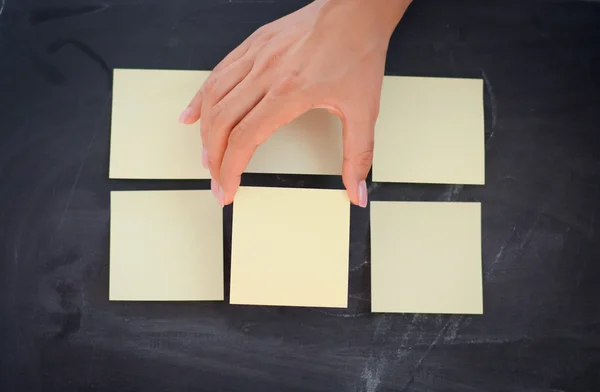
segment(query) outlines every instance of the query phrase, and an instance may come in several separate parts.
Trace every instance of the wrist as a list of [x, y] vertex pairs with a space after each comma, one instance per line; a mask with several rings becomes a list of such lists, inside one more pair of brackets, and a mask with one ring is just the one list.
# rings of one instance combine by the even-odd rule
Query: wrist
[[[333, 17], [337, 16], [347, 20], [352, 24], [350, 28], [357, 32], [366, 33], [370, 33], [375, 30], [380, 32], [389, 39], [410, 4], [413, 0], [317, 0], [312, 3], [319, 8], [319, 12], [323, 18]], [[355, 14], [355, 18], [349, 17]]]
[[360, 8], [360, 12], [371, 13], [377, 20], [390, 36], [391, 36], [396, 27], [406, 11], [412, 0], [327, 0], [330, 1], [348, 1], [356, 3], [356, 7]]

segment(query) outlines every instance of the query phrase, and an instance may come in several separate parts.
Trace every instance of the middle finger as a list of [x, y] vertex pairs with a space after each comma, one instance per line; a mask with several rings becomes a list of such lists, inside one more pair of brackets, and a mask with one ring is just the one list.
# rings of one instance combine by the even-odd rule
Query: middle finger
[[205, 149], [204, 154], [208, 154], [208, 134], [211, 122], [211, 115], [213, 106], [229, 93], [233, 89], [249, 74], [252, 68], [253, 62], [247, 59], [241, 59], [233, 63], [218, 71], [213, 71], [203, 86], [203, 101], [200, 120], [200, 128], [203, 145]]
[[266, 90], [260, 80], [249, 75], [211, 109], [209, 129], [207, 136], [208, 140], [207, 149], [209, 152], [209, 168], [213, 177], [218, 180], [220, 176], [220, 169], [224, 152], [227, 146], [229, 136], [232, 130], [261, 100], [266, 95]]

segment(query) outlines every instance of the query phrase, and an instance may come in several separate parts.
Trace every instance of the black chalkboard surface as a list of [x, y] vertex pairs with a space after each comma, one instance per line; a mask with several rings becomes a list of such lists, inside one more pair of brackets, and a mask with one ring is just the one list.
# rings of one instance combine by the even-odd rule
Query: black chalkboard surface
[[[122, 189], [208, 189], [208, 181], [108, 181], [112, 68], [210, 69], [254, 29], [305, 4], [290, 0], [103, 0], [0, 0], [0, 391], [394, 391], [469, 391], [596, 392], [600, 390], [600, 33], [600, 3], [571, 1], [498, 1], [415, 0], [391, 41], [386, 73], [392, 75], [479, 77], [485, 80], [486, 142], [486, 187], [391, 184], [372, 184], [369, 190], [371, 200], [459, 200], [483, 202], [484, 316], [370, 314], [369, 211], [352, 208], [349, 307], [343, 310], [232, 306], [225, 303], [108, 303], [109, 190]], [[336, 177], [246, 176], [244, 184], [342, 188]], [[225, 210], [226, 251], [230, 246], [231, 208]]]

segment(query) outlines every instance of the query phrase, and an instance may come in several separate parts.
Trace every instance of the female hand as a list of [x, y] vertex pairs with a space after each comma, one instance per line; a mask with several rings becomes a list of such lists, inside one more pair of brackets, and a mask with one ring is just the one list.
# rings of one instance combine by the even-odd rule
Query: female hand
[[222, 206], [231, 203], [240, 183], [241, 177], [257, 147], [281, 126], [292, 121], [310, 109], [323, 108], [339, 116], [343, 125], [343, 149], [342, 178], [352, 203], [365, 207], [367, 203], [366, 177], [372, 164], [374, 137], [374, 126], [377, 119], [387, 48], [391, 34], [411, 0], [318, 0], [297, 11], [260, 28], [217, 65], [181, 116], [180, 121], [189, 125], [200, 120], [203, 146], [202, 163], [210, 169], [212, 178], [211, 187]]

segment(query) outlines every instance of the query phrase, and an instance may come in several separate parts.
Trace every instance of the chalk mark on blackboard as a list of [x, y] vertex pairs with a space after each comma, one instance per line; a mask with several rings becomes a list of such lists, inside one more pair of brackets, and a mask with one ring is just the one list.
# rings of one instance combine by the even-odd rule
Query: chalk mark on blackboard
[[371, 301], [369, 299], [361, 297], [361, 296], [351, 294], [350, 293], [349, 298], [355, 299], [359, 301], [370, 303]]
[[464, 185], [452, 185], [442, 194], [442, 199], [446, 201], [455, 201], [457, 200], [460, 193], [464, 187]]
[[331, 316], [339, 318], [356, 318], [365, 316], [370, 314], [370, 312], [356, 313], [352, 314], [340, 313], [338, 314], [321, 310], [312, 308], [309, 308], [309, 310]]
[[511, 233], [508, 238], [501, 246], [499, 250], [490, 264], [484, 276], [486, 280], [490, 278], [491, 278], [495, 265], [501, 260], [505, 250], [507, 246], [513, 238], [516, 231], [516, 226], [512, 226]]
[[481, 72], [484, 83], [489, 94], [491, 107], [492, 124], [492, 128], [490, 136], [490, 140], [494, 136], [494, 131], [497, 121], [497, 103], [496, 98], [493, 91], [493, 88], [484, 70], [481, 68]]
[[[510, 236], [500, 248], [499, 252], [495, 256], [484, 275], [484, 283], [488, 280], [492, 279], [495, 267], [502, 259], [506, 248], [515, 236], [516, 232], [516, 225], [512, 227]], [[540, 216], [544, 213], [540, 211], [537, 215], [534, 221], [522, 240], [517, 246], [517, 250], [522, 250], [526, 246], [529, 241], [534, 229], [537, 225]]]
[[378, 358], [370, 357], [367, 361], [361, 375], [361, 379], [365, 384], [365, 388], [366, 392], [376, 392], [378, 388], [381, 383], [381, 378], [384, 372], [386, 364], [385, 358]]
[[[382, 381], [382, 376], [384, 375], [388, 360], [383, 353], [373, 352], [365, 362], [363, 370], [360, 377], [362, 382], [364, 385], [364, 389], [360, 389], [368, 392], [376, 392], [378, 389]], [[373, 340], [378, 341], [385, 340], [386, 335], [390, 331], [392, 319], [387, 315], [379, 315], [375, 320], [375, 326], [373, 334]]]
[[433, 349], [440, 341], [444, 336], [450, 325], [458, 316], [452, 316], [446, 323], [439, 331], [435, 338], [432, 342], [427, 348], [421, 357], [416, 363], [407, 382], [403, 386], [399, 391], [403, 392], [407, 391], [414, 382], [416, 375], [421, 368], [424, 361], [428, 356]]
[[0, 16], [1, 16], [5, 7], [5, 4], [6, 0], [0, 0], [1, 1], [0, 8]]
[[373, 191], [375, 190], [382, 184], [375, 182], [371, 183], [371, 184], [368, 189], [368, 194], [370, 194], [372, 190]]
[[457, 336], [458, 332], [459, 329], [463, 320], [463, 315], [461, 315], [452, 320], [452, 318], [448, 329], [447, 334], [445, 334], [444, 341], [447, 342], [451, 342], [455, 340]]
[[[402, 359], [406, 357], [410, 354], [412, 350], [412, 346], [408, 345], [410, 337], [414, 336], [413, 333], [416, 325], [422, 323], [426, 320], [427, 316], [420, 314], [415, 314], [406, 329], [406, 331], [403, 335], [402, 340], [400, 344], [400, 348], [396, 351], [396, 355], [398, 359]], [[417, 342], [421, 340], [422, 338], [421, 334], [417, 332], [416, 337]]]
[[[399, 391], [404, 392], [414, 383], [416, 375], [422, 366], [424, 361], [435, 346], [439, 343], [442, 338], [446, 341], [453, 341], [456, 337], [464, 317], [464, 315], [454, 315], [449, 319], [439, 331], [435, 338], [425, 351], [419, 360], [417, 361], [409, 378], [405, 384]], [[516, 231], [516, 225], [511, 228], [511, 233], [506, 241], [502, 245], [499, 251], [494, 258], [484, 276], [484, 282], [490, 279], [493, 275], [495, 265], [501, 260], [507, 246], [514, 238]], [[536, 225], [539, 219], [539, 213], [532, 225], [527, 232], [522, 241], [517, 245], [517, 249], [521, 249], [527, 244]], [[404, 337], [406, 338], [411, 331], [415, 318]]]
[[363, 268], [370, 263], [367, 261], [365, 261], [354, 267], [349, 270], [350, 272], [354, 272], [359, 270]]

